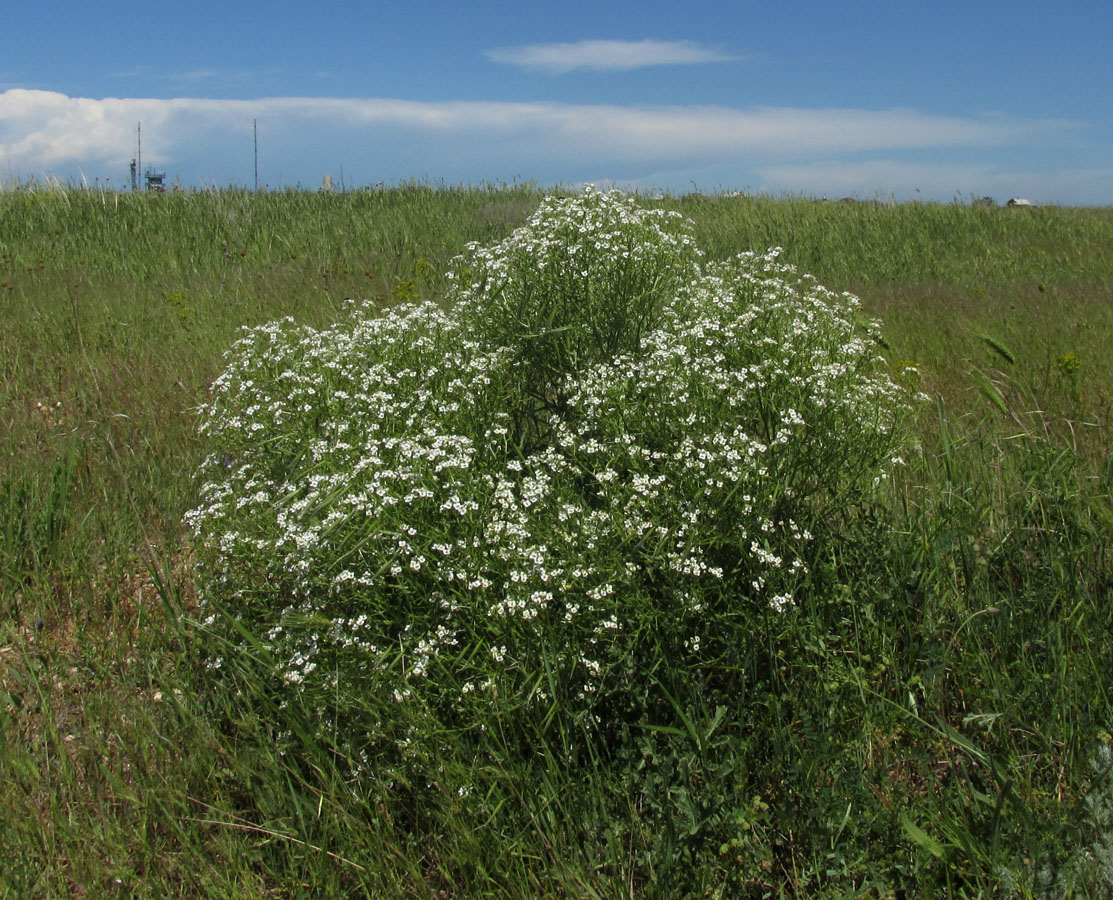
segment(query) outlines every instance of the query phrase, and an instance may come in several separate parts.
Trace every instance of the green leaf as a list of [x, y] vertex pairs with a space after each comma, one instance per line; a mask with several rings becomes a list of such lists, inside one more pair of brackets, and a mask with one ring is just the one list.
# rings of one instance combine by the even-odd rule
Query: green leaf
[[914, 843], [923, 848], [937, 858], [942, 858], [945, 854], [945, 847], [915, 824], [905, 813], [901, 813], [900, 819], [902, 827], [907, 835]]

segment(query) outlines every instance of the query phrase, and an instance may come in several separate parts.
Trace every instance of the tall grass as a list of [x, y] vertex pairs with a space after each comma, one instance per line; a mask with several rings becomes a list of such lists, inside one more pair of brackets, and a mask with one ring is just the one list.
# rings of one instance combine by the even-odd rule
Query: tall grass
[[[457, 751], [443, 760], [446, 775], [421, 808], [392, 808], [372, 786], [350, 783], [313, 722], [268, 689], [266, 651], [228, 656], [238, 694], [198, 664], [193, 634], [178, 625], [194, 608], [191, 554], [180, 520], [196, 499], [198, 413], [238, 328], [289, 315], [311, 326], [334, 322], [346, 297], [365, 297], [386, 307], [411, 298], [444, 299], [449, 262], [469, 241], [492, 242], [522, 223], [542, 197], [533, 187], [437, 190], [420, 185], [342, 194], [212, 192], [144, 196], [62, 188], [0, 192], [0, 673], [1, 889], [8, 896], [294, 897], [299, 896], [833, 896], [915, 894], [1100, 897], [1113, 883], [1111, 785], [1113, 633], [1109, 427], [1113, 216], [1108, 209], [989, 209], [956, 205], [839, 205], [796, 199], [691, 196], [660, 201], [692, 218], [697, 242], [713, 259], [774, 245], [830, 288], [860, 293], [865, 314], [881, 318], [889, 363], [933, 397], [918, 423], [920, 450], [856, 524], [849, 551], [812, 567], [813, 594], [842, 599], [807, 611], [812, 626], [783, 634], [747, 703], [755, 713], [749, 733], [724, 732], [717, 709], [684, 704], [675, 714], [688, 743], [650, 731], [629, 743], [627, 767], [588, 760], [570, 774], [548, 721], [518, 723], [537, 736], [531, 758], [500, 768]], [[297, 757], [275, 751], [278, 734], [301, 735]], [[725, 835], [711, 856], [695, 847], [710, 827]], [[459, 747], [446, 720], [439, 747]]]

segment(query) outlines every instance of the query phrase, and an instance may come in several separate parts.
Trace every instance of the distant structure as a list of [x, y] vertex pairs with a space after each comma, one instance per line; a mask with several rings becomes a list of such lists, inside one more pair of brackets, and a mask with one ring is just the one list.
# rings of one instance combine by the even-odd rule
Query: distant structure
[[1018, 197], [1014, 197], [1007, 201], [1007, 206], [1011, 207], [1026, 206], [1035, 206], [1032, 202], [1027, 199]]
[[[137, 123], [136, 136], [136, 143], [137, 155], [130, 162], [130, 174], [131, 190], [135, 193], [138, 189], [138, 174], [142, 167], [141, 144], [141, 123]], [[165, 184], [166, 172], [155, 172], [150, 166], [144, 174], [145, 189], [149, 192], [165, 193]]]
[[332, 179], [331, 174], [324, 174], [322, 182], [322, 190], [327, 193], [330, 193], [332, 190]]

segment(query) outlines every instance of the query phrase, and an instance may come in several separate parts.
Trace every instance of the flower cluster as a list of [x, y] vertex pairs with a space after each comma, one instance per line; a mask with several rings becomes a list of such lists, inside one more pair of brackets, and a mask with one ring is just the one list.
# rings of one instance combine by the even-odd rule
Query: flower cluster
[[[200, 504], [187, 518], [201, 546], [203, 594], [211, 628], [224, 628], [235, 643], [245, 629], [270, 648], [285, 684], [335, 719], [365, 708], [368, 695], [459, 709], [510, 697], [591, 709], [601, 695], [629, 689], [630, 665], [713, 667], [768, 616], [789, 614], [808, 575], [816, 523], [880, 477], [899, 448], [906, 395], [885, 373], [873, 335], [859, 323], [856, 299], [824, 289], [770, 252], [704, 264], [682, 217], [644, 208], [621, 194], [590, 190], [572, 199], [548, 199], [525, 226], [494, 247], [471, 246], [453, 265], [448, 313], [433, 304], [403, 305], [385, 314], [354, 303], [346, 320], [319, 332], [284, 321], [247, 331], [230, 351], [202, 427], [213, 447], [204, 467]], [[361, 721], [352, 739], [364, 745], [382, 725]]]

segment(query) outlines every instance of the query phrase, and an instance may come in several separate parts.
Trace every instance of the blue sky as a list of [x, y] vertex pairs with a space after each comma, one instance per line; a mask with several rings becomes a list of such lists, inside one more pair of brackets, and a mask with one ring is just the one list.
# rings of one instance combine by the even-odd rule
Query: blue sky
[[0, 26], [0, 182], [52, 176], [123, 188], [136, 147], [136, 125], [142, 122], [142, 159], [188, 186], [254, 186], [253, 123], [257, 123], [259, 185], [319, 187], [324, 174], [347, 187], [416, 180], [452, 184], [532, 180], [543, 186], [591, 181], [649, 191], [732, 191], [936, 200], [1023, 196], [1039, 203], [1113, 204], [1113, 4], [1102, 2], [765, 3], [729, 2], [447, 2], [443, 0], [330, 4], [209, 2], [142, 4], [5, 0]]

